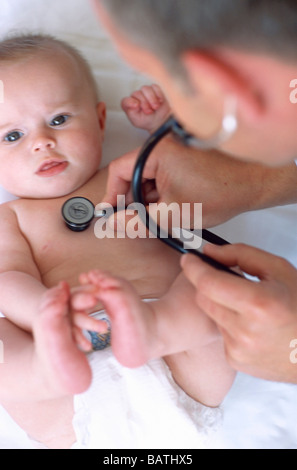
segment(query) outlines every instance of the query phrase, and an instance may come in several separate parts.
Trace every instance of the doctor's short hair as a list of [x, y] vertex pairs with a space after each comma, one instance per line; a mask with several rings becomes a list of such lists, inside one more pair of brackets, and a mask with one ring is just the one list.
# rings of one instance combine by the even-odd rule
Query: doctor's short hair
[[178, 59], [184, 51], [194, 49], [209, 51], [220, 46], [251, 52], [268, 54], [285, 60], [297, 62], [297, 0], [99, 0], [114, 22], [126, 35], [128, 39], [142, 47], [151, 51], [162, 60], [167, 68], [177, 71], [178, 65]]

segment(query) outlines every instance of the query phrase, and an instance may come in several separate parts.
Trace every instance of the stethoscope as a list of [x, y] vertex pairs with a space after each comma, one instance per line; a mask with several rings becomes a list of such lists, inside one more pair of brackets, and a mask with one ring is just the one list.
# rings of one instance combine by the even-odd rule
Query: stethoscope
[[[171, 132], [181, 141], [186, 145], [194, 145], [200, 148], [205, 148], [205, 141], [199, 141], [190, 134], [188, 134], [172, 115], [168, 120], [147, 139], [139, 154], [134, 170], [131, 184], [134, 202], [142, 204], [146, 208], [146, 204], [143, 196], [142, 187], [142, 177], [145, 165], [149, 156], [160, 141], [162, 139]], [[96, 211], [93, 203], [89, 200], [83, 197], [73, 197], [64, 203], [62, 209], [62, 215], [68, 228], [75, 232], [81, 232], [87, 229], [94, 218], [109, 217], [111, 212], [116, 212], [117, 208], [115, 206], [109, 214], [109, 210]], [[169, 233], [164, 235], [160, 226], [150, 217], [147, 208], [144, 212], [140, 211], [139, 215], [148, 229], [164, 243], [182, 254], [190, 253], [196, 255], [208, 264], [217, 269], [239, 276], [238, 274], [224, 265], [209, 257], [197, 250], [186, 248], [184, 243], [178, 238], [172, 237]], [[210, 231], [202, 229], [202, 239], [213, 244], [220, 245], [225, 245], [230, 243]]]

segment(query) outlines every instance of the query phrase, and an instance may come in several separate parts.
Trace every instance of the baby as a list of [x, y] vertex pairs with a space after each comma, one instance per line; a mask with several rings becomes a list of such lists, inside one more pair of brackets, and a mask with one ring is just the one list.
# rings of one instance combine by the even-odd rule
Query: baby
[[[106, 334], [106, 322], [96, 320], [88, 314], [105, 308], [111, 322], [111, 342], [113, 353], [120, 363], [128, 367], [137, 367], [154, 358], [164, 357], [176, 382], [190, 397], [210, 407], [218, 407], [234, 380], [234, 373], [226, 363], [222, 340], [215, 326], [193, 303], [192, 287], [180, 272], [178, 254], [155, 239], [96, 238], [92, 227], [81, 233], [70, 232], [61, 217], [61, 207], [69, 197], [82, 196], [98, 204], [104, 195], [108, 169], [99, 170], [105, 122], [105, 104], [99, 101], [95, 82], [85, 60], [69, 45], [45, 36], [12, 37], [0, 44], [0, 78], [4, 84], [4, 103], [0, 104], [0, 185], [19, 198], [0, 206], [1, 227], [0, 268], [0, 310], [5, 316], [0, 325], [0, 339], [5, 343], [5, 364], [0, 365], [0, 402], [21, 426], [37, 440], [55, 448], [58, 442], [47, 442], [40, 424], [45, 423], [48, 416], [63, 416], [64, 422], [55, 434], [60, 446], [64, 434], [63, 447], [69, 448], [74, 439], [71, 423], [72, 413], [72, 395], [86, 390], [91, 382], [91, 371], [86, 353], [91, 346], [81, 330], [90, 330]], [[123, 107], [133, 124], [151, 131], [168, 115], [169, 109], [160, 89], [154, 86], [142, 89], [123, 101]]]

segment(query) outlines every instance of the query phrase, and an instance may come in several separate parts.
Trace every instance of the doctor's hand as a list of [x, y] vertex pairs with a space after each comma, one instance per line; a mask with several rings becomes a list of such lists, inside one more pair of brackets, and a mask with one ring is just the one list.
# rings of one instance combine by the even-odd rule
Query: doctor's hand
[[[169, 136], [157, 146], [149, 158], [144, 169], [143, 191], [147, 202], [184, 203], [203, 203], [203, 224], [205, 228], [220, 224], [245, 211], [267, 207], [277, 201], [287, 200], [285, 188], [292, 188], [291, 190], [296, 196], [297, 180], [297, 170], [295, 178], [291, 168], [287, 170], [279, 169], [270, 169], [257, 164], [241, 162], [216, 151], [202, 151], [184, 146]], [[115, 206], [117, 202], [117, 195], [125, 195], [127, 204], [132, 203], [131, 182], [134, 168], [140, 149], [136, 149], [111, 162], [109, 166], [107, 185], [105, 195], [102, 201]], [[290, 178], [294, 180], [290, 185]], [[122, 217], [123, 213], [116, 215]]]
[[255, 282], [218, 271], [210, 267], [192, 255], [185, 255], [182, 259], [182, 267], [186, 276], [196, 288], [196, 301], [200, 308], [212, 319], [216, 322], [224, 338], [226, 355], [232, 367], [239, 371], [268, 380], [297, 383], [297, 367], [292, 348], [297, 345], [297, 270], [285, 260], [260, 250], [243, 245], [230, 245], [222, 247], [207, 245], [204, 252], [208, 255], [230, 267], [239, 266], [245, 273], [258, 277], [259, 282]]

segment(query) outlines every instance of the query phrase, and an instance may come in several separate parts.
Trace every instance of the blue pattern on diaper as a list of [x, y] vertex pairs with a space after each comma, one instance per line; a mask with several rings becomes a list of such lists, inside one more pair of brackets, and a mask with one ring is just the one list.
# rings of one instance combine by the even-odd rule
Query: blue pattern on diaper
[[92, 345], [92, 347], [93, 351], [97, 351], [105, 349], [111, 345], [111, 323], [107, 315], [103, 315], [105, 316], [98, 316], [98, 319], [102, 320], [106, 322], [108, 326], [108, 332], [104, 334], [100, 334], [96, 332], [88, 331]]

